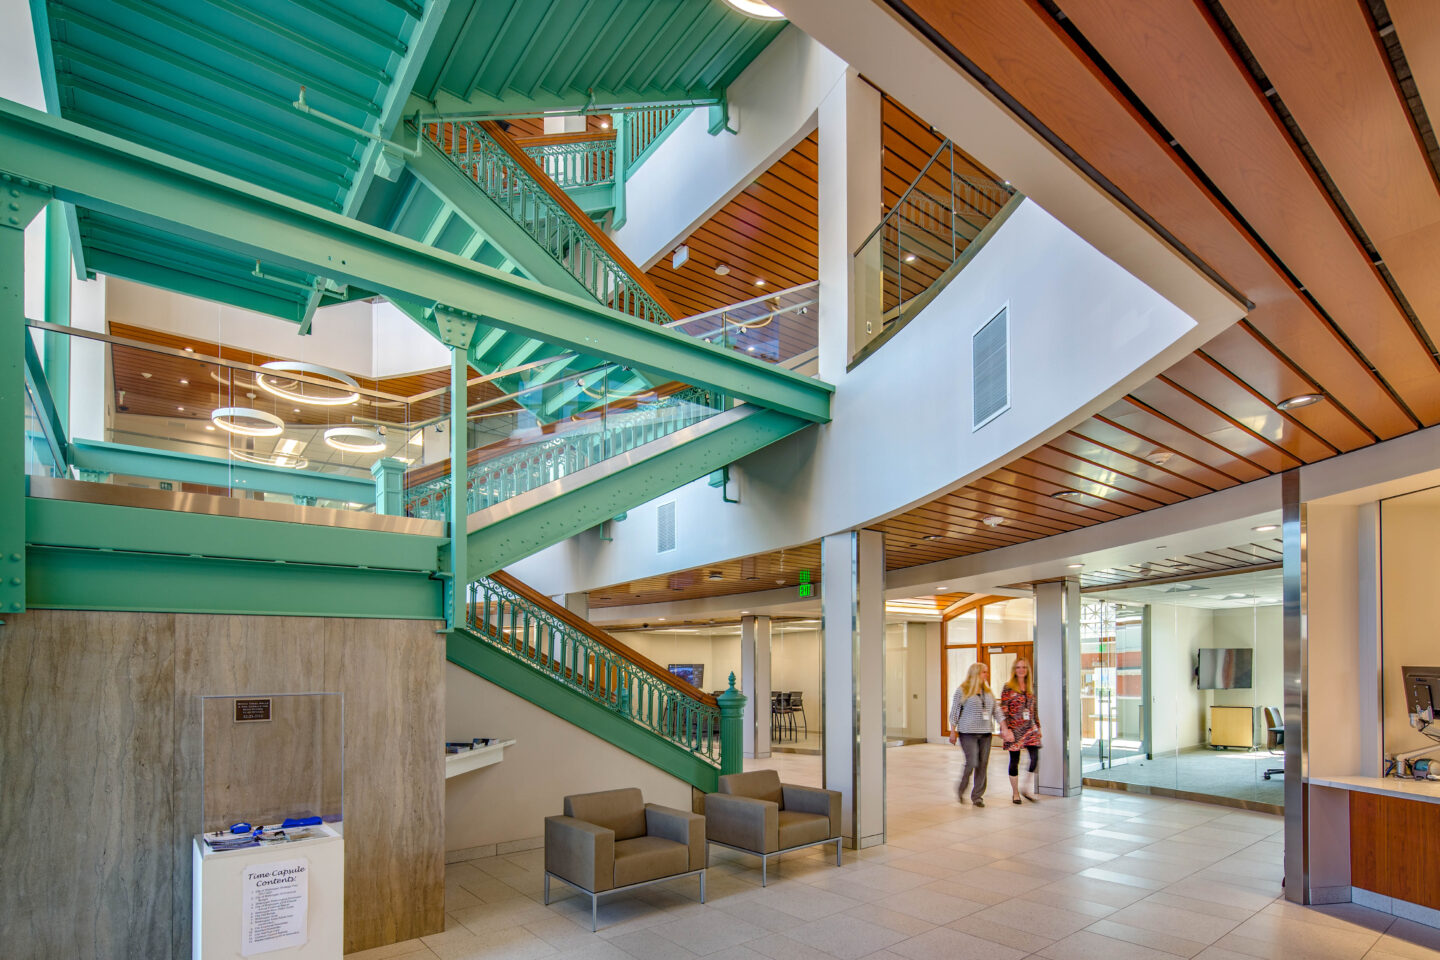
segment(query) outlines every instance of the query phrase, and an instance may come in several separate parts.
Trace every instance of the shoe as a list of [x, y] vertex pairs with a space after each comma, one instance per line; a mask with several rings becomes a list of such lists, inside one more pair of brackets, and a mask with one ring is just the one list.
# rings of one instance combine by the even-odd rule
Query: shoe
[[983, 808], [985, 805], [983, 798], [977, 798], [973, 800], [973, 805], [977, 807]]
[[1014, 796], [1012, 799], [1012, 803], [1016, 805], [1021, 805], [1023, 800], [1018, 796]]

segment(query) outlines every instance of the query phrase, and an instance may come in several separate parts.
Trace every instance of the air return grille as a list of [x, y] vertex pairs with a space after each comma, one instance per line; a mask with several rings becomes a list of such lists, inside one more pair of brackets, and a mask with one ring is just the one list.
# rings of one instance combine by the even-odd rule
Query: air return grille
[[1002, 309], [972, 336], [973, 429], [977, 429], [1009, 408], [1008, 311], [1008, 307]]
[[676, 549], [676, 517], [675, 502], [671, 501], [659, 505], [657, 511], [657, 553], [665, 553]]

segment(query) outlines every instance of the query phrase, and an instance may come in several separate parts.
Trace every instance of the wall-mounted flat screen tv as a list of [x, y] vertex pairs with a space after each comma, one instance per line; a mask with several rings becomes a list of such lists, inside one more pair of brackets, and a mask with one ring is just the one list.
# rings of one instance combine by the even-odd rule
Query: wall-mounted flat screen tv
[[669, 672], [697, 687], [701, 687], [704, 679], [704, 664], [668, 664], [667, 668]]
[[1200, 648], [1197, 672], [1199, 689], [1244, 689], [1252, 687], [1253, 650], [1249, 648]]

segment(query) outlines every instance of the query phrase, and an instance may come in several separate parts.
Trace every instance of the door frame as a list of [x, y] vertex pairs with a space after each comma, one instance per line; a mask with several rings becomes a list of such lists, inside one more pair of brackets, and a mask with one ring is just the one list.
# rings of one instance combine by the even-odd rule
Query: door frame
[[[942, 615], [941, 627], [940, 672], [940, 723], [941, 735], [948, 738], [952, 732], [949, 726], [950, 699], [953, 691], [953, 685], [949, 677], [948, 651], [952, 649], [975, 649], [977, 661], [990, 666], [990, 645], [984, 641], [984, 613], [982, 608], [991, 604], [1017, 599], [1009, 596], [983, 595], [968, 599], [956, 605]], [[976, 631], [974, 644], [952, 644], [948, 642], [948, 622], [972, 612], [975, 614]], [[1017, 643], [993, 644], [1003, 650], [1013, 650], [1033, 665], [1033, 641]], [[1008, 678], [995, 679], [992, 669], [991, 684], [992, 690], [998, 690]]]

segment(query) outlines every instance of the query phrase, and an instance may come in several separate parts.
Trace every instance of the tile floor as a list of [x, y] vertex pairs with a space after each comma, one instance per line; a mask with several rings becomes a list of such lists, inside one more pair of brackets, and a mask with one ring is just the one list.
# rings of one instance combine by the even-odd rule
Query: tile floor
[[[543, 853], [539, 850], [454, 864], [447, 868], [447, 929], [432, 936], [350, 956], [350, 960], [479, 960], [483, 958], [566, 958], [570, 960], [679, 960], [703, 955], [714, 960], [1009, 960], [1028, 956], [1053, 960], [1308, 958], [1335, 960], [1440, 958], [1440, 931], [1352, 905], [1303, 909], [1280, 899], [1281, 818], [1223, 807], [1093, 789], [1075, 798], [1011, 806], [1001, 753], [994, 758], [987, 808], [960, 805], [953, 799], [960, 752], [943, 746], [917, 745], [888, 750], [888, 845], [846, 854], [841, 868], [820, 851], [802, 851], [771, 866], [771, 885], [761, 889], [757, 862], [713, 848], [706, 906], [698, 903], [698, 882], [691, 878], [602, 901], [599, 934], [589, 933], [589, 902], [561, 890], [551, 907], [541, 905]], [[796, 782], [819, 780], [819, 757], [784, 755], [768, 763]]]

